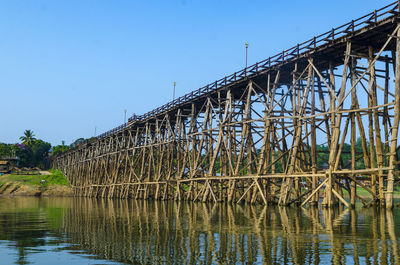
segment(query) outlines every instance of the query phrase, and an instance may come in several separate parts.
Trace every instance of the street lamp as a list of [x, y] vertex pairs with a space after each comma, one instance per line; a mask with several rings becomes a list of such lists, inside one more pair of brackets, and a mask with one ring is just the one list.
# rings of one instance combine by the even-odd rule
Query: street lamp
[[124, 109], [124, 125], [126, 122], [126, 115], [127, 111], [128, 110]]
[[174, 88], [173, 86], [173, 102], [175, 98], [175, 91], [176, 83], [174, 80], [173, 84]]
[[245, 45], [246, 50], [245, 65], [245, 74], [247, 77], [247, 64], [248, 50], [248, 42], [246, 42]]

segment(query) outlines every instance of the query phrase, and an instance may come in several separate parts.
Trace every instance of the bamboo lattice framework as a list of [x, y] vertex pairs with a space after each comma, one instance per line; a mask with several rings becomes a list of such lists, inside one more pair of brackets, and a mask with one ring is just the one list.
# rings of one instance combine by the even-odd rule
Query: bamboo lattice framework
[[[175, 100], [146, 114], [130, 118], [128, 122], [56, 157], [53, 165], [63, 171], [74, 188], [76, 196], [89, 196], [145, 199], [149, 198], [203, 201], [209, 201], [278, 203], [282, 205], [299, 204], [322, 204], [329, 207], [339, 203], [352, 208], [358, 199], [365, 205], [379, 204], [393, 208], [393, 193], [397, 178], [397, 141], [400, 112], [400, 49], [399, 2], [396, 2], [276, 55]], [[371, 201], [357, 195], [358, 186], [370, 193]]]

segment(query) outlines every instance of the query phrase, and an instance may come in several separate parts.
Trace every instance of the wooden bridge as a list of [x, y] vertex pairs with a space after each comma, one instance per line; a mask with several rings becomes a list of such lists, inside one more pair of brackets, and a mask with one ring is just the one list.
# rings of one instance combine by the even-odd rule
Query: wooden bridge
[[[76, 196], [116, 197], [123, 198], [177, 200], [276, 203], [281, 205], [321, 203], [326, 206], [341, 204], [351, 208], [358, 200], [366, 205], [379, 204], [393, 208], [393, 193], [398, 177], [398, 148], [397, 143], [400, 112], [400, 46], [399, 1], [389, 5], [311, 39], [190, 93], [143, 115], [131, 117], [128, 122], [56, 157], [53, 165], [63, 171], [74, 188]], [[369, 194], [370, 199], [358, 195], [359, 187]]]

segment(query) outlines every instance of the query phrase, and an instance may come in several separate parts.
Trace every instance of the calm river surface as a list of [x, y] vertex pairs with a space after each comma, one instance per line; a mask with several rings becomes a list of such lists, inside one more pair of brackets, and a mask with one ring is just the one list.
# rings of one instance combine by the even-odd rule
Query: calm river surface
[[190, 203], [92, 199], [15, 197], [16, 198], [0, 198], [0, 264], [153, 264], [349, 264], [399, 264], [400, 211], [388, 211], [371, 208], [348, 211], [237, 205]]

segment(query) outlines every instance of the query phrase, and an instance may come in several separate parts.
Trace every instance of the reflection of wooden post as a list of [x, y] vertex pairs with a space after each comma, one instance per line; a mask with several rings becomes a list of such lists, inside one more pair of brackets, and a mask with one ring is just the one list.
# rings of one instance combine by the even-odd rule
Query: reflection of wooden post
[[371, 228], [373, 240], [372, 243], [372, 247], [368, 247], [368, 252], [369, 252], [373, 251], [372, 255], [375, 262], [375, 264], [379, 255], [379, 242], [378, 225], [378, 221], [379, 221], [377, 209], [375, 206], [372, 210], [373, 214], [372, 218], [371, 219]]
[[343, 257], [340, 244], [338, 247], [338, 240], [333, 230], [333, 221], [332, 213], [333, 215], [333, 210], [330, 206], [329, 208], [324, 208], [322, 209], [325, 222], [325, 226], [327, 234], [329, 234], [330, 238], [331, 247], [332, 255], [332, 264], [342, 264]]
[[276, 212], [273, 210], [270, 211], [271, 221], [271, 227], [272, 231], [271, 233], [272, 239], [272, 243], [271, 256], [273, 257], [272, 260], [271, 264], [277, 264], [278, 252], [278, 239], [277, 232], [278, 222]]
[[[233, 213], [232, 204], [227, 204], [226, 217], [227, 229], [228, 229], [227, 233], [232, 234], [232, 232], [234, 224], [234, 217]], [[232, 256], [233, 247], [229, 247], [228, 246], [226, 255], [228, 256]], [[229, 236], [227, 245], [230, 246], [231, 246], [232, 242], [231, 243], [232, 237], [233, 236]]]
[[190, 251], [191, 255], [190, 254], [189, 264], [195, 264], [197, 259], [200, 254], [198, 248], [199, 244], [197, 235], [196, 234], [197, 217], [197, 213], [199, 212], [198, 208], [198, 204], [192, 202], [191, 207], [187, 207], [190, 212], [187, 216], [188, 216], [188, 222], [189, 240], [188, 244], [189, 244]]
[[353, 254], [355, 264], [360, 264], [359, 261], [358, 249], [357, 238], [357, 213], [353, 208], [350, 213], [351, 230], [352, 236], [354, 255]]
[[[288, 245], [287, 243], [285, 247], [289, 247], [288, 252], [290, 253], [293, 258], [293, 264], [300, 264], [302, 263], [298, 253], [302, 250], [297, 247], [297, 242], [295, 234], [295, 232], [291, 223], [290, 220], [294, 220], [291, 218], [289, 218], [288, 213], [289, 208], [285, 207], [279, 207], [279, 211], [281, 219], [282, 228], [285, 233], [281, 235], [290, 241]], [[295, 221], [296, 223], [296, 218]]]
[[[247, 258], [246, 259], [249, 264], [255, 264], [256, 262], [257, 252], [259, 248], [257, 245], [257, 240], [254, 240], [254, 232], [252, 229], [248, 229], [245, 233], [245, 238], [247, 238], [247, 247], [244, 247], [242, 256]], [[255, 224], [256, 223], [257, 223], [256, 215], [250, 214], [250, 212], [254, 213], [254, 206], [248, 205], [247, 209], [249, 213], [248, 214], [248, 219], [252, 220], [253, 219]], [[247, 251], [247, 256], [246, 254]]]
[[394, 264], [400, 264], [399, 247], [398, 242], [398, 238], [396, 237], [395, 228], [395, 224], [393, 216], [393, 213], [391, 209], [390, 209], [386, 210], [388, 232], [392, 248], [392, 254], [394, 258]]
[[320, 255], [319, 250], [320, 252], [320, 246], [319, 237], [320, 233], [318, 224], [320, 223], [319, 213], [319, 209], [316, 207], [311, 207], [310, 210], [311, 212], [313, 237], [313, 248], [312, 252], [314, 256], [313, 258], [314, 262], [314, 264], [320, 264]]
[[386, 237], [386, 223], [385, 212], [384, 210], [380, 210], [379, 213], [379, 217], [380, 237], [381, 249], [380, 260], [380, 264], [388, 264], [388, 247]]

